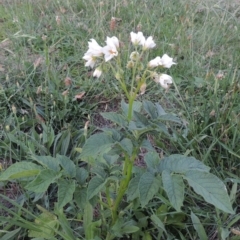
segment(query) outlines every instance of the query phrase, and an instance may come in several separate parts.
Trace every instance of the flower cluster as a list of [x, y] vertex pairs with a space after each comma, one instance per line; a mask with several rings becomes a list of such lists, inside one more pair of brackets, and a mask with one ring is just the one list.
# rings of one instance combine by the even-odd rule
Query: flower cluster
[[[119, 42], [118, 38], [114, 36], [114, 37], [111, 38], [107, 37], [106, 44], [108, 44], [104, 47], [101, 47], [96, 41], [95, 39], [91, 39], [88, 43], [89, 48], [87, 52], [85, 54], [83, 58], [83, 59], [87, 61], [85, 64], [86, 67], [90, 67], [92, 68], [95, 66], [97, 59], [102, 57], [103, 55], [106, 63], [107, 61], [111, 60], [114, 57], [118, 55]], [[100, 77], [102, 73], [102, 72], [101, 68], [96, 68], [96, 69], [93, 74], [94, 77]]]
[[[166, 68], [170, 68], [171, 66], [176, 64], [171, 57], [166, 54], [165, 53], [162, 57], [158, 56], [147, 63], [147, 65], [145, 68], [144, 65], [143, 58], [146, 51], [155, 47], [156, 43], [154, 41], [152, 36], [145, 37], [142, 32], [135, 33], [131, 31], [130, 35], [131, 41], [135, 49], [130, 55], [130, 59], [126, 66], [129, 69], [134, 69], [134, 75], [137, 71], [138, 74], [133, 76], [134, 79], [139, 80], [140, 84], [137, 90], [144, 94], [146, 87], [146, 79], [153, 78], [155, 82], [158, 82], [163, 88], [167, 89], [172, 82], [172, 77], [166, 74], [159, 74], [151, 69], [159, 67]], [[97, 67], [93, 73], [93, 76], [99, 78], [102, 74], [104, 66], [106, 66], [106, 63], [115, 57], [119, 57], [119, 53], [120, 47], [119, 41], [117, 37], [113, 36], [114, 37], [107, 37], [106, 42], [106, 46], [102, 47], [92, 38], [88, 43], [88, 50], [83, 57], [84, 60], [86, 60], [85, 66], [93, 68], [97, 65]], [[124, 72], [118, 64], [114, 65], [111, 64], [112, 70], [115, 65], [115, 75], [118, 80], [121, 81], [121, 85], [123, 86], [123, 74], [119, 75], [119, 72]], [[141, 48], [141, 52], [138, 52], [140, 46]]]
[[147, 39], [144, 37], [142, 32], [138, 32], [138, 33], [131, 32], [130, 34], [131, 38], [131, 43], [132, 41], [133, 45], [138, 46], [136, 45], [141, 45], [143, 46], [143, 50], [148, 50], [146, 49], [154, 48], [156, 45], [154, 41], [153, 40], [152, 36], [148, 37]]

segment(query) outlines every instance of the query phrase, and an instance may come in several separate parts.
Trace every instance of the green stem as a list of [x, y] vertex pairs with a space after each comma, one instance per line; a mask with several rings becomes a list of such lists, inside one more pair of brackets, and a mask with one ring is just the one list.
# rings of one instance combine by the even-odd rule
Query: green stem
[[117, 213], [119, 205], [125, 193], [131, 178], [132, 170], [133, 163], [130, 163], [126, 164], [125, 162], [125, 166], [127, 166], [127, 174], [125, 180], [124, 178], [120, 184], [120, 187], [119, 192], [113, 207], [113, 218], [112, 225], [114, 225], [115, 224], [118, 217], [117, 215], [118, 215]]
[[106, 189], [106, 197], [108, 205], [108, 209], [109, 207], [111, 210], [112, 205], [112, 201], [111, 200], [109, 186], [107, 186]]
[[137, 96], [137, 92], [138, 93], [140, 89], [142, 84], [146, 81], [147, 78], [145, 76], [147, 72], [147, 69], [143, 74], [142, 78], [141, 79], [138, 83], [137, 87], [133, 93], [131, 90], [130, 95], [131, 93], [129, 100], [128, 116], [128, 121], [129, 123], [132, 119], [133, 105], [133, 103]]
[[123, 178], [121, 182], [120, 183], [119, 191], [116, 199], [113, 206], [112, 211], [112, 226], [115, 224], [118, 218], [118, 209], [124, 195], [127, 189], [129, 183], [131, 179], [132, 173], [133, 164], [136, 156], [136, 149], [135, 149], [130, 159], [128, 156], [126, 156], [124, 166], [123, 174]]
[[[130, 97], [128, 91], [127, 92], [127, 87], [124, 80], [123, 81], [119, 78], [115, 78], [118, 80], [121, 86], [121, 87], [129, 100]], [[116, 73], [115, 69], [111, 63], [109, 63], [109, 65], [111, 68], [113, 72], [113, 73], [115, 76], [116, 77], [117, 71]]]
[[131, 95], [129, 99], [129, 102], [128, 115], [127, 119], [129, 123], [132, 119], [133, 105], [133, 103], [135, 99], [135, 94], [133, 95]]

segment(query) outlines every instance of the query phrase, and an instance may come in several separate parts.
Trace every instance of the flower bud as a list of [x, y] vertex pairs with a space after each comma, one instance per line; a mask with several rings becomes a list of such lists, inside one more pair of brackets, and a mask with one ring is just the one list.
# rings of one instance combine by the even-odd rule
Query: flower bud
[[139, 74], [138, 76], [137, 74], [136, 79], [137, 82], [141, 80], [141, 78]]
[[143, 83], [140, 88], [140, 94], [143, 95], [145, 93], [147, 85], [145, 84], [147, 83]]
[[119, 69], [115, 75], [115, 78], [118, 80], [122, 80], [123, 76], [123, 72], [124, 73], [122, 69]]
[[132, 52], [130, 55], [130, 59], [133, 61], [135, 61], [139, 59], [139, 53], [136, 51]]
[[12, 111], [15, 115], [17, 112], [15, 105], [12, 105]]
[[99, 66], [98, 69], [97, 67], [93, 73], [93, 77], [95, 77], [99, 78], [100, 77], [102, 73], [102, 70]]
[[38, 86], [36, 93], [36, 94], [40, 94], [42, 91], [42, 86], [40, 86], [42, 85]]
[[88, 120], [85, 124], [84, 129], [84, 136], [87, 137], [88, 127], [88, 126], [90, 122]]
[[47, 37], [46, 35], [42, 35], [42, 40], [45, 41], [46, 41]]
[[55, 20], [56, 20], [57, 25], [60, 25], [61, 21], [60, 16], [56, 16]]
[[129, 69], [133, 68], [135, 64], [133, 61], [130, 61], [128, 62], [126, 67]]
[[143, 63], [139, 63], [138, 66], [138, 70], [140, 71], [144, 70], [144, 64]]

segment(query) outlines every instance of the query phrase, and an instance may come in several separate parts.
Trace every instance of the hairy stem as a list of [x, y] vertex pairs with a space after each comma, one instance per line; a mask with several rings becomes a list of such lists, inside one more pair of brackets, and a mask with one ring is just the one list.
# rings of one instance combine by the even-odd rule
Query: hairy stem
[[135, 99], [135, 94], [134, 94], [130, 96], [129, 101], [128, 115], [127, 119], [129, 123], [132, 119], [133, 107], [133, 103]]
[[127, 189], [129, 183], [131, 179], [132, 173], [133, 164], [136, 156], [136, 149], [135, 149], [130, 159], [128, 156], [126, 156], [124, 166], [123, 174], [123, 178], [121, 182], [120, 181], [120, 185], [116, 200], [115, 200], [112, 211], [112, 224], [113, 226], [116, 222], [118, 218], [118, 209], [124, 195]]

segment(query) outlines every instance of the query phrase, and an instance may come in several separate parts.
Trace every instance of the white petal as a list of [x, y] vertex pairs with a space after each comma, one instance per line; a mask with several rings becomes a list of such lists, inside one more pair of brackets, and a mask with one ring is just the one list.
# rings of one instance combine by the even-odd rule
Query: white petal
[[131, 32], [130, 34], [131, 38], [131, 42], [135, 45], [143, 44], [144, 41], [145, 43], [145, 37], [144, 37], [142, 32], [138, 32], [138, 33]]
[[119, 48], [119, 41], [117, 37], [113, 36], [111, 39], [111, 40], [116, 47], [117, 48]]
[[93, 74], [93, 77], [95, 77], [99, 78], [101, 76], [102, 72], [102, 70], [100, 68], [96, 68]]
[[143, 44], [142, 44], [144, 49], [148, 49], [153, 48], [156, 46], [155, 42], [153, 40], [152, 36], [151, 36], [147, 38]]
[[162, 57], [162, 64], [165, 68], [169, 68], [173, 65], [177, 63], [173, 62], [173, 58], [170, 57], [166, 54], [165, 53]]
[[163, 88], [168, 89], [170, 84], [172, 84], [172, 77], [166, 74], [162, 74], [160, 75], [159, 76], [159, 77], [157, 81], [160, 83]]
[[130, 34], [132, 44], [133, 42], [134, 44], [136, 37], [135, 38], [136, 34], [137, 33], [132, 32]]
[[104, 57], [106, 62], [110, 60], [114, 57], [118, 55], [118, 52], [116, 46], [111, 44], [112, 45], [107, 45], [104, 47], [103, 48]]
[[88, 43], [89, 47], [88, 53], [89, 52], [93, 55], [97, 57], [101, 56], [102, 54], [102, 47], [97, 43], [95, 39], [91, 39]]
[[159, 56], [149, 62], [148, 65], [148, 66], [154, 68], [152, 67], [156, 67], [162, 65], [162, 62], [160, 57]]
[[83, 58], [83, 59], [87, 61], [85, 64], [86, 67], [90, 67], [89, 66], [92, 68], [93, 68], [96, 62], [95, 56], [94, 58], [93, 55], [88, 52], [87, 53], [86, 52]]

